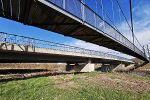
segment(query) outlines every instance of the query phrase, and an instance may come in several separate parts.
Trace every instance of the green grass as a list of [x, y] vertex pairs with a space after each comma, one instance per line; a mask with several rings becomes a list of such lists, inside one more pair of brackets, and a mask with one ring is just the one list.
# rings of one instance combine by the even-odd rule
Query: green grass
[[[127, 91], [125, 92], [113, 89], [104, 88], [100, 86], [95, 86], [91, 84], [88, 84], [88, 85], [75, 88], [59, 88], [54, 85], [55, 80], [50, 79], [47, 77], [37, 77], [39, 78], [34, 78], [23, 80], [17, 80], [5, 82], [1, 82], [0, 85], [0, 100], [150, 100], [150, 93], [142, 93], [136, 94], [138, 93], [132, 93]], [[81, 72], [80, 74], [74, 75], [74, 77], [69, 81], [77, 82], [75, 83], [81, 82], [83, 83], [84, 81], [80, 78], [77, 77], [81, 75]], [[93, 75], [98, 74], [100, 73], [83, 73], [83, 75]], [[61, 79], [60, 81], [62, 81]]]
[[101, 72], [72, 72], [73, 74], [78, 75], [92, 75], [90, 76], [101, 74], [107, 74], [104, 72], [99, 73]]

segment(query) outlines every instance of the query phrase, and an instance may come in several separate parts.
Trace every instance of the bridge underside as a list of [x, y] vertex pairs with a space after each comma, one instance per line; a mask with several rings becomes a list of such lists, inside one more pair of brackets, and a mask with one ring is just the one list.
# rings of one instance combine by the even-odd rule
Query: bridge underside
[[[78, 39], [105, 47], [118, 51], [128, 54], [146, 61], [147, 59], [140, 55], [136, 53], [122, 44], [117, 41], [113, 39], [109, 36], [104, 35], [105, 33], [97, 31], [97, 30], [90, 28], [85, 22], [84, 24], [80, 22], [73, 18], [66, 16], [68, 15], [63, 14], [57, 10], [56, 10], [45, 5], [37, 1], [37, 3], [33, 0], [11, 0], [11, 6], [10, 4], [10, 0], [2, 0], [3, 2], [3, 6], [2, 8], [2, 3], [0, 0], [0, 16], [5, 18], [10, 19], [15, 21], [20, 22], [26, 25], [30, 25], [33, 26], [50, 31], [55, 32], [60, 34]], [[41, 60], [41, 62], [45, 62], [43, 61]], [[69, 12], [65, 12], [68, 13], [69, 15]], [[3, 54], [2, 51], [1, 54]], [[17, 60], [18, 62], [20, 61], [18, 60]], [[116, 33], [111, 33], [114, 34]]]
[[[4, 50], [0, 50], [0, 63], [61, 63], [59, 62], [64, 63], [85, 63], [87, 62], [89, 58], [85, 57], [77, 57], [73, 56], [61, 55], [56, 54], [52, 55], [54, 54], [40, 53], [32, 52], [16, 51]], [[119, 61], [115, 60], [104, 59], [96, 58], [91, 58], [91, 63], [96, 63], [111, 64], [118, 64], [122, 63], [126, 64], [130, 64], [130, 62]]]

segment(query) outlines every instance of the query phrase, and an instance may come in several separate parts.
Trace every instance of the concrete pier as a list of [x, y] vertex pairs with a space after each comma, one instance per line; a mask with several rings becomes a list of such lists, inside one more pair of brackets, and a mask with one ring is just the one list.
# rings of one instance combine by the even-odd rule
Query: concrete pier
[[91, 59], [88, 59], [87, 63], [83, 64], [77, 64], [79, 63], [74, 64], [71, 64], [67, 63], [66, 70], [67, 71], [72, 71], [85, 72], [93, 72], [94, 70], [94, 64], [91, 64]]
[[118, 64], [120, 65], [116, 64], [102, 64], [101, 68], [102, 72], [112, 72], [121, 71], [125, 71], [125, 64]]
[[129, 71], [134, 68], [134, 64], [127, 64], [129, 65], [124, 64], [120, 63], [122, 64], [102, 64], [101, 68], [102, 72], [122, 72]]

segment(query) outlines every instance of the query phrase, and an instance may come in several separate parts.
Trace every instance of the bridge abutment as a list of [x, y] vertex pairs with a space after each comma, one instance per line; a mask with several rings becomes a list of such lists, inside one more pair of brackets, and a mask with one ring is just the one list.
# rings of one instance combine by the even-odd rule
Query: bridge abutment
[[66, 71], [72, 71], [85, 72], [93, 72], [94, 70], [94, 64], [91, 64], [91, 59], [87, 59], [89, 60], [84, 64], [79, 64], [77, 63], [73, 64], [67, 63], [66, 67]]
[[101, 68], [102, 72], [114, 72], [121, 71], [125, 71], [125, 64], [118, 64], [120, 65], [116, 64], [102, 64]]
[[122, 64], [102, 64], [101, 68], [102, 72], [122, 72], [129, 71], [135, 68], [134, 64], [127, 64], [129, 65], [124, 64], [120, 63]]

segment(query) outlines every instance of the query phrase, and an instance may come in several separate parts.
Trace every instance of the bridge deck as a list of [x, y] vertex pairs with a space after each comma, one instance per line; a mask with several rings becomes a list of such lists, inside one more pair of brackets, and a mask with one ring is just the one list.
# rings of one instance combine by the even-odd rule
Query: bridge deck
[[[24, 24], [34, 26], [43, 29], [58, 33], [60, 34], [78, 39], [92, 43], [109, 48], [118, 51], [131, 55], [146, 61], [148, 60], [142, 52], [138, 49], [133, 46], [131, 42], [124, 40], [127, 39], [123, 36], [119, 34], [116, 33], [118, 32], [114, 29], [108, 30], [108, 28], [111, 28], [109, 24], [105, 24], [105, 30], [103, 27], [97, 28], [94, 24], [94, 20], [88, 19], [87, 15], [85, 22], [82, 18], [83, 16], [74, 15], [72, 11], [72, 13], [55, 4], [52, 2], [46, 2], [49, 1], [54, 1], [52, 0], [11, 0], [11, 4], [9, 0], [2, 0], [2, 3], [0, 0], [0, 16], [3, 17], [16, 21], [20, 22]], [[99, 24], [105, 21], [101, 19], [100, 21], [99, 19]], [[91, 12], [91, 10], [87, 10], [87, 12]], [[82, 13], [80, 11], [80, 9], [78, 13]], [[114, 39], [117, 38], [119, 39]]]
[[92, 63], [98, 63], [117, 64], [124, 63], [126, 64], [135, 63], [131, 60], [129, 60], [116, 58], [104, 56], [94, 55], [74, 52], [64, 51], [65, 50], [51, 49], [38, 47], [34, 47], [22, 45], [9, 43], [0, 43], [0, 63], [21, 63], [25, 62], [30, 63], [28, 62], [33, 63], [38, 62], [38, 63], [42, 62], [41, 63], [63, 62], [68, 63], [86, 63], [90, 57]]

